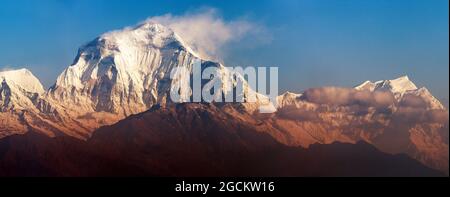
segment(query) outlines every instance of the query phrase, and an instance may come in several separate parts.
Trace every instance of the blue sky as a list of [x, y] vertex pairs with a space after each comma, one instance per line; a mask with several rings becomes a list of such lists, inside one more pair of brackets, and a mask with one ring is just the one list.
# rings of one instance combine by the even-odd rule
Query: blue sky
[[352, 86], [366, 80], [390, 79], [406, 74], [419, 86], [425, 86], [448, 106], [449, 90], [449, 18], [448, 0], [273, 0], [269, 1], [261, 0], [228, 1], [172, 0], [154, 1], [132, 0], [2, 0], [0, 3], [0, 68], [13, 68], [26, 67], [33, 71], [47, 87], [53, 83], [59, 73], [72, 62], [79, 47], [104, 32], [135, 24], [149, 17], [167, 14], [178, 15], [200, 12], [206, 8], [215, 8], [224, 21], [245, 20], [264, 28], [267, 39], [244, 38], [238, 42], [232, 42], [222, 48], [223, 59], [228, 66], [280, 66], [280, 92], [287, 90], [298, 92], [310, 87], [335, 85], [340, 86]]

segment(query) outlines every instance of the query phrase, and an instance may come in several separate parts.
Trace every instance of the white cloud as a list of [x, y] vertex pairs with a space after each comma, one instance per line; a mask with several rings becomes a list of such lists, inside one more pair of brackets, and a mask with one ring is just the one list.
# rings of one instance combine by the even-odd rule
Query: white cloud
[[191, 12], [177, 16], [170, 14], [148, 18], [147, 21], [157, 22], [170, 28], [174, 31], [186, 42], [203, 57], [215, 60], [219, 60], [222, 52], [221, 50], [225, 45], [242, 39], [249, 36], [267, 35], [263, 27], [247, 20], [242, 19], [226, 21], [219, 15], [215, 9], [200, 9], [195, 12]]

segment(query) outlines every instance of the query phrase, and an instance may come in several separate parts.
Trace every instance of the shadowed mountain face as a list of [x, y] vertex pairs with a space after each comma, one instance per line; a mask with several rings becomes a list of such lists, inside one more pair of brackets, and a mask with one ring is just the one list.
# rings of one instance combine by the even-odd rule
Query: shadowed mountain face
[[354, 144], [336, 143], [325, 145], [314, 144], [307, 149], [283, 145], [268, 134], [257, 130], [227, 112], [236, 108], [230, 105], [220, 106], [190, 103], [171, 106], [167, 108], [153, 108], [149, 111], [129, 117], [112, 126], [104, 127], [96, 131], [87, 142], [70, 137], [61, 137], [51, 138], [34, 132], [6, 137], [0, 141], [0, 176], [98, 176], [102, 175], [107, 176], [235, 176], [442, 176], [439, 172], [435, 171], [404, 155], [392, 155], [380, 152], [372, 146], [363, 142]]
[[[134, 27], [105, 33], [80, 48], [74, 62], [61, 73], [52, 87], [46, 92], [37, 78], [27, 69], [0, 71], [0, 141], [5, 137], [33, 131], [50, 137], [67, 136], [90, 141], [88, 146], [96, 146], [106, 149], [118, 149], [124, 137], [115, 138], [102, 129], [93, 134], [100, 127], [114, 124], [133, 114], [141, 113], [155, 106], [169, 107], [169, 110], [154, 110], [151, 114], [157, 117], [147, 117], [154, 122], [151, 126], [139, 123], [151, 132], [146, 134], [161, 140], [156, 140], [147, 136], [134, 140], [138, 142], [151, 140], [150, 148], [145, 147], [146, 152], [156, 146], [151, 143], [161, 143], [183, 141], [177, 148], [182, 147], [182, 152], [194, 144], [202, 154], [208, 155], [199, 143], [209, 143], [214, 140], [205, 137], [217, 136], [220, 147], [233, 147], [238, 145], [223, 146], [220, 144], [234, 140], [237, 131], [247, 131], [253, 135], [267, 134], [279, 143], [292, 147], [301, 147], [306, 149], [315, 144], [330, 144], [337, 142], [354, 144], [361, 141], [372, 145], [382, 152], [392, 154], [405, 154], [427, 166], [448, 174], [449, 155], [448, 138], [448, 110], [424, 87], [418, 87], [406, 76], [391, 80], [367, 81], [353, 88], [331, 87], [311, 88], [299, 94], [287, 92], [277, 97], [276, 104], [267, 102], [268, 96], [256, 92], [250, 87], [248, 91], [238, 92], [239, 86], [249, 87], [245, 75], [237, 74], [226, 65], [203, 58], [176, 33], [171, 29], [153, 21], [147, 21]], [[217, 69], [216, 77], [200, 80], [202, 88], [211, 82], [222, 82], [222, 97], [247, 98], [254, 92], [257, 96], [256, 102], [241, 103], [238, 107], [227, 105], [220, 107], [221, 112], [212, 106], [206, 108], [195, 105], [180, 105], [184, 107], [170, 107], [173, 103], [169, 91], [181, 81], [186, 85], [190, 85], [199, 65], [198, 73], [210, 67]], [[183, 87], [179, 92], [183, 100], [195, 97]], [[175, 68], [183, 70], [184, 75], [171, 79], [170, 74]], [[129, 128], [123, 127], [119, 130], [142, 131], [140, 127], [131, 124]], [[113, 144], [109, 148], [104, 144], [108, 140], [116, 140], [119, 145]], [[192, 142], [180, 137], [193, 135], [196, 140]], [[259, 114], [261, 108], [275, 113], [269, 114]], [[248, 140], [242, 145], [247, 148], [256, 146], [245, 144], [253, 141]], [[143, 133], [138, 132], [133, 134], [119, 134], [127, 137]], [[164, 116], [174, 121], [157, 120]], [[224, 132], [209, 134], [221, 128]], [[165, 132], [174, 130], [173, 136]], [[154, 155], [161, 154], [156, 151]], [[110, 128], [115, 131], [120, 129]]]

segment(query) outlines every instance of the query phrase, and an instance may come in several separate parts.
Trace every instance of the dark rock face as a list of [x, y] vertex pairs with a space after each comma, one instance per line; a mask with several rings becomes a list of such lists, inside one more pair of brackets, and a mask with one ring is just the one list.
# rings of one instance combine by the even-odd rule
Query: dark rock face
[[5, 176], [443, 176], [443, 174], [431, 169], [404, 155], [392, 155], [381, 152], [369, 144], [363, 143], [352, 144], [336, 143], [325, 145], [316, 144], [307, 149], [287, 146], [279, 143], [268, 134], [257, 131], [213, 105], [189, 103], [177, 105], [166, 108], [155, 108], [143, 113], [129, 117], [112, 126], [104, 127], [96, 131], [87, 142], [64, 136], [51, 138], [32, 132], [22, 135], [11, 136], [0, 140], [0, 175]]

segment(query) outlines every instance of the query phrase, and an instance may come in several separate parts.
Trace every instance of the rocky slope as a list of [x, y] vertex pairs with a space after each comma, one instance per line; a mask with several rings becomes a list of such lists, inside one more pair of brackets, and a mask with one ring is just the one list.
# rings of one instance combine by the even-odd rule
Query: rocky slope
[[162, 176], [443, 176], [443, 174], [426, 167], [404, 155], [392, 155], [383, 153], [366, 143], [349, 144], [335, 143], [328, 145], [313, 145], [309, 148], [291, 147], [279, 143], [264, 132], [255, 131], [253, 126], [232, 118], [234, 114], [229, 112], [235, 107], [230, 105], [220, 106], [201, 104], [182, 104], [166, 108], [154, 108], [147, 112], [131, 116], [114, 125], [98, 129], [88, 141], [84, 141], [69, 137], [50, 138], [32, 131], [22, 136], [10, 136], [0, 141], [0, 176]]

